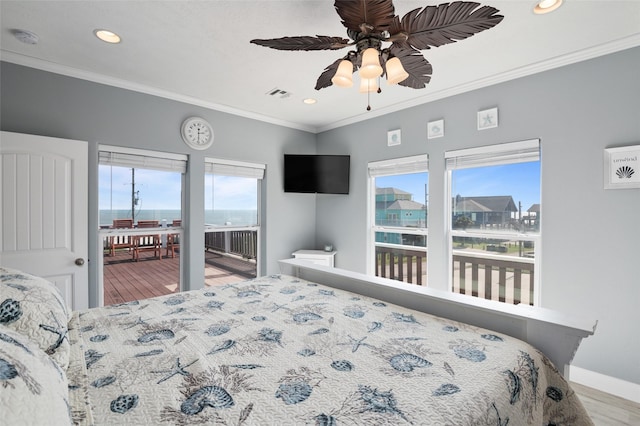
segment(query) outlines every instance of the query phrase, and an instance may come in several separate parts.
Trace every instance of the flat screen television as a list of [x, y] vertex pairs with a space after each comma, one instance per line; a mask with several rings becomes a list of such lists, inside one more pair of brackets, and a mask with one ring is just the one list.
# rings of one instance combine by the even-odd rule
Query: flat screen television
[[304, 155], [284, 154], [284, 192], [332, 194], [349, 194], [350, 155]]

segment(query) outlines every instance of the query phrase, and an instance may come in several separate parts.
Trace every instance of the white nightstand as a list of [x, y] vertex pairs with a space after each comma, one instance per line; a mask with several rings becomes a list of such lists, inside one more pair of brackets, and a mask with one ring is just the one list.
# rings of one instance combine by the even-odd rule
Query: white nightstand
[[300, 259], [325, 266], [334, 267], [336, 251], [327, 252], [322, 250], [299, 250], [291, 254], [297, 259]]

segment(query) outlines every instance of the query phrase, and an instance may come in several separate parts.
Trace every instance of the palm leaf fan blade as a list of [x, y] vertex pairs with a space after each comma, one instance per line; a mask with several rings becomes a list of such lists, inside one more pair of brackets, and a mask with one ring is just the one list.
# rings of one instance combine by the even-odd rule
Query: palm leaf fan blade
[[348, 46], [350, 42], [349, 40], [341, 37], [321, 36], [295, 36], [293, 37], [284, 37], [272, 39], [255, 39], [250, 41], [251, 43], [279, 50], [295, 51], [300, 50], [308, 51], [315, 50], [337, 50]]
[[[391, 0], [336, 0], [334, 6], [338, 14], [342, 19], [342, 24], [348, 29], [359, 32], [381, 32], [387, 30], [395, 15], [393, 3]], [[371, 28], [363, 28], [363, 24], [367, 24]]]
[[411, 48], [405, 49], [392, 46], [390, 50], [391, 54], [399, 59], [404, 69], [410, 75], [405, 79], [397, 84], [401, 86], [417, 89], [423, 89], [430, 81], [433, 70], [431, 65], [419, 51]]
[[480, 3], [470, 2], [454, 2], [449, 4], [445, 3], [437, 6], [429, 6], [409, 12], [401, 19], [401, 27], [408, 35], [407, 43], [416, 49], [422, 50], [440, 46], [468, 38], [484, 30], [489, 29], [501, 22], [504, 17], [498, 14], [498, 10], [489, 6], [478, 7]]
[[316, 83], [315, 90], [319, 90], [330, 86], [333, 84], [331, 80], [336, 73], [338, 67], [343, 58], [340, 58], [326, 68], [319, 77]]

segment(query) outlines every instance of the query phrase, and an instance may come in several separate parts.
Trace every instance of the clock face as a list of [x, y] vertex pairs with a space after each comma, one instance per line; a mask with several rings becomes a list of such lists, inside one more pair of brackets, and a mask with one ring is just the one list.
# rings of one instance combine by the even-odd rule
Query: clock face
[[195, 149], [205, 149], [212, 145], [214, 135], [210, 124], [204, 119], [196, 117], [191, 117], [184, 121], [181, 130], [182, 136], [186, 144]]

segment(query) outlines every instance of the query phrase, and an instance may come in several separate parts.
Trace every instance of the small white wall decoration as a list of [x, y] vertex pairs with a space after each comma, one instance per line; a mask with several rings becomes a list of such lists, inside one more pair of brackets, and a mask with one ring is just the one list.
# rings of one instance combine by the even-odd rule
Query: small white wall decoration
[[611, 148], [604, 149], [604, 189], [611, 189], [634, 188], [640, 188], [640, 144], [634, 146], [630, 146]]
[[444, 136], [444, 119], [428, 122], [427, 131], [427, 138], [432, 139], [439, 138]]
[[498, 108], [492, 108], [486, 110], [478, 111], [477, 116], [477, 130], [483, 130], [498, 127]]
[[388, 138], [387, 145], [390, 146], [400, 145], [401, 143], [401, 129], [398, 129], [394, 130], [388, 131]]

